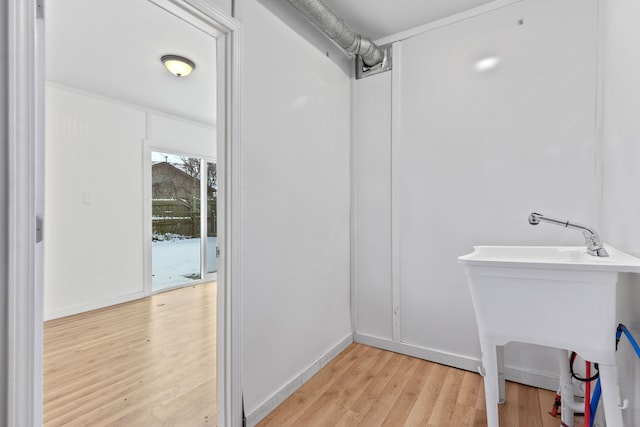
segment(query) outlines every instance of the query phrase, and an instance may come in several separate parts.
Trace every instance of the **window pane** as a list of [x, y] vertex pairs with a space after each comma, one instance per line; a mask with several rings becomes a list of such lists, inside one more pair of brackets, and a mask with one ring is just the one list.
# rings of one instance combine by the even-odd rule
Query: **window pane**
[[217, 271], [216, 257], [217, 235], [217, 167], [215, 163], [207, 162], [207, 246], [207, 273], [213, 273]]
[[152, 228], [153, 232], [152, 255], [152, 287], [154, 291], [183, 284], [201, 278], [200, 271], [200, 160], [196, 158], [176, 156], [164, 153], [152, 152]]

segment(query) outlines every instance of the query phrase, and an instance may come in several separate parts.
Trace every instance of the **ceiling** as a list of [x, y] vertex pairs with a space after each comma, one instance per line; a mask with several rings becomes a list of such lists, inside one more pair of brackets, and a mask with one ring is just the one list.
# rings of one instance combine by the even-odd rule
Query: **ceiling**
[[324, 0], [327, 5], [337, 14], [343, 18], [344, 22], [356, 32], [375, 40], [395, 34], [481, 5], [492, 2], [492, 0], [399, 0], [392, 1], [386, 0]]
[[[47, 80], [204, 123], [214, 126], [216, 117], [215, 40], [208, 35], [146, 0], [57, 0], [47, 3], [47, 16], [45, 28], [46, 76]], [[376, 40], [490, 2], [490, 0], [324, 0], [355, 31]], [[163, 68], [159, 58], [166, 54], [176, 54], [188, 57], [196, 63], [196, 70], [187, 78], [176, 78]], [[278, 4], [285, 0], [273, 0]]]
[[[215, 39], [146, 0], [56, 0], [47, 4], [45, 32], [45, 69], [47, 80], [146, 107], [211, 125], [215, 125], [216, 112], [216, 94]], [[188, 77], [178, 78], [169, 73], [163, 66], [159, 58], [166, 54], [178, 54], [189, 58], [197, 64], [194, 72]]]

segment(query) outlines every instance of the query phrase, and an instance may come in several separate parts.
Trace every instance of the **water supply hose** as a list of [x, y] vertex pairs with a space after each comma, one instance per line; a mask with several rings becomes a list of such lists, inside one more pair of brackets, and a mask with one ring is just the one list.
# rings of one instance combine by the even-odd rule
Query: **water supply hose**
[[622, 334], [623, 332], [630, 342], [632, 346], [639, 358], [640, 358], [640, 347], [629, 331], [625, 325], [621, 324], [619, 324], [617, 329], [616, 336], [616, 351]]
[[590, 404], [590, 411], [591, 417], [589, 427], [593, 427], [594, 425], [595, 415], [597, 408], [601, 395], [601, 385], [600, 378], [598, 378], [593, 393]]
[[[587, 427], [593, 427], [595, 415], [602, 392], [601, 387], [600, 378], [598, 378], [590, 402], [589, 408], [591, 416], [589, 426]], [[640, 347], [625, 325], [620, 323], [617, 328], [616, 335], [616, 352], [623, 332], [629, 341], [638, 357], [640, 358]], [[573, 359], [573, 353], [572, 356]]]
[[591, 374], [587, 374], [586, 378], [579, 377], [575, 372], [573, 367], [577, 354], [576, 352], [572, 352], [570, 358], [570, 372], [572, 377], [578, 381], [583, 382], [588, 382], [596, 380], [599, 376], [599, 367], [597, 363], [594, 364], [594, 368], [598, 371], [592, 376], [588, 376]]

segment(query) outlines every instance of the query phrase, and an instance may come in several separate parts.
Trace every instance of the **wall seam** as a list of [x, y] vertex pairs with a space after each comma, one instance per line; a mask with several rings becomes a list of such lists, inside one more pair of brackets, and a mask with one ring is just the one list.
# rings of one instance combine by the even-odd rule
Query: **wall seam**
[[597, 209], [597, 225], [598, 229], [607, 232], [604, 228], [604, 200], [605, 196], [604, 191], [604, 117], [604, 90], [605, 86], [604, 77], [604, 15], [605, 11], [603, 2], [599, 0], [595, 0], [596, 4], [596, 44], [595, 97], [595, 115], [594, 120], [595, 130], [595, 167], [596, 181], [598, 185], [596, 197]]
[[399, 134], [401, 113], [400, 108], [400, 101], [399, 97], [401, 81], [400, 74], [398, 71], [401, 61], [401, 47], [400, 43], [394, 43], [393, 47], [395, 67], [392, 71], [391, 92], [391, 142], [390, 146], [391, 162], [391, 245], [392, 299], [392, 317], [393, 321], [392, 330], [393, 341], [397, 342], [401, 341], [400, 304], [401, 297], [400, 292], [401, 281], [400, 272], [400, 220], [399, 215], [400, 205], [400, 191], [399, 160], [400, 138]]
[[349, 234], [350, 238], [350, 302], [351, 330], [354, 334], [357, 330], [357, 267], [358, 263], [357, 250], [357, 225], [356, 221], [357, 209], [357, 131], [356, 127], [357, 107], [357, 83], [353, 75], [350, 81], [350, 98], [351, 106], [350, 110], [351, 114], [350, 121], [350, 181], [350, 230]]

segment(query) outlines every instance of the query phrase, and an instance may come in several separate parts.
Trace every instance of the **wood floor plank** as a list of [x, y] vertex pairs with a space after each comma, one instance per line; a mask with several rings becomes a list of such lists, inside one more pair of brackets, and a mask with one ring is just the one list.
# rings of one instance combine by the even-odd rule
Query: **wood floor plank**
[[530, 387], [518, 387], [518, 394], [519, 398], [518, 407], [518, 425], [525, 427], [542, 427], [542, 419], [539, 408], [540, 407], [538, 397], [537, 389]]
[[411, 372], [409, 380], [398, 399], [390, 410], [382, 424], [388, 426], [404, 424], [409, 416], [411, 411], [417, 402], [416, 398], [422, 389], [426, 377], [430, 367], [428, 364], [422, 363], [416, 363], [415, 369]]
[[[215, 283], [172, 291], [129, 303], [45, 322], [44, 374], [45, 378], [44, 410], [45, 426], [216, 426], [215, 321]], [[427, 426], [486, 427], [486, 416], [482, 378], [477, 374], [354, 343], [321, 370], [295, 393], [261, 422], [260, 426], [319, 426], [326, 427]], [[507, 402], [499, 408], [501, 424], [511, 427], [557, 427], [560, 420], [549, 415], [556, 393], [507, 382]], [[582, 417], [576, 417], [576, 426], [580, 425]]]
[[[320, 426], [325, 427], [346, 426], [373, 427], [384, 426], [487, 427], [483, 381], [478, 374], [461, 370], [354, 343], [346, 351], [352, 355], [358, 354], [358, 358], [336, 358], [261, 422], [257, 426]], [[558, 427], [560, 419], [551, 417], [548, 413], [552, 407], [555, 393], [514, 383], [506, 382], [506, 403], [499, 406], [501, 425], [509, 427]], [[579, 417], [575, 419], [578, 427]]]
[[518, 426], [519, 422], [518, 410], [520, 403], [518, 390], [519, 390], [518, 384], [511, 382], [506, 382], [505, 389], [505, 395], [506, 403], [498, 406], [500, 422], [506, 425]]
[[[332, 383], [332, 386], [324, 391], [320, 399], [316, 400], [307, 410], [301, 412], [294, 425], [305, 425], [311, 423], [317, 423], [329, 425], [327, 421], [327, 409], [331, 407], [332, 403], [337, 402], [342, 407], [361, 415], [363, 417], [368, 410], [361, 410], [362, 401], [367, 402], [367, 398], [356, 397], [352, 404], [347, 407], [343, 398], [348, 398], [353, 395], [354, 388], [353, 383], [345, 381], [346, 377], [342, 376]], [[364, 365], [360, 365], [364, 360], [359, 360], [350, 369], [356, 370], [364, 368], [369, 369], [376, 369], [370, 364]], [[368, 348], [367, 354], [378, 353], [377, 349]], [[387, 363], [377, 371], [380, 372], [386, 366], [391, 370], [394, 368]], [[383, 380], [387, 376], [375, 375], [373, 379]], [[384, 360], [391, 360], [390, 357]], [[357, 378], [361, 378], [358, 374]]]
[[389, 359], [380, 369], [376, 371], [368, 388], [361, 393], [354, 403], [352, 409], [358, 413], [365, 417], [376, 403], [379, 397], [384, 391], [387, 385], [392, 378], [400, 374], [401, 365], [402, 359], [401, 355], [395, 355]]
[[368, 346], [368, 352], [364, 355], [369, 357], [370, 362], [363, 365], [361, 371], [353, 385], [343, 397], [342, 404], [348, 409], [356, 412], [357, 406], [362, 399], [365, 392], [371, 388], [373, 383], [392, 357], [393, 353]]
[[475, 373], [469, 372], [463, 372], [463, 376], [453, 412], [450, 419], [450, 425], [465, 427], [477, 425], [476, 420], [478, 416], [477, 409], [477, 405], [479, 390], [483, 387], [482, 378]]
[[[390, 417], [393, 408], [401, 397], [402, 392], [405, 388], [419, 363], [417, 359], [406, 356], [400, 358], [401, 362], [396, 375], [391, 376], [380, 393], [378, 393], [372, 407], [367, 411], [360, 424], [362, 426], [369, 426], [380, 421], [382, 426], [391, 426], [396, 425], [397, 419]], [[401, 407], [402, 402], [398, 403]]]
[[440, 390], [441, 390], [447, 375], [448, 368], [442, 365], [427, 363], [430, 368], [424, 381], [422, 389], [417, 397], [416, 402], [408, 416], [406, 422], [406, 426], [423, 426], [427, 425], [435, 406]]
[[[271, 419], [277, 417], [273, 413], [265, 418], [262, 423], [263, 426], [281, 426], [283, 427], [295, 425], [303, 420], [307, 423], [311, 422], [318, 413], [323, 411], [326, 407], [326, 391], [332, 389], [335, 382], [339, 380], [344, 374], [359, 364], [361, 357], [368, 349], [362, 346], [350, 346], [323, 369], [313, 377], [296, 392], [296, 399], [287, 399], [279, 408], [279, 413], [284, 415], [278, 417], [276, 421], [272, 423]], [[302, 412], [296, 409], [303, 408]]]
[[128, 303], [50, 321], [44, 324], [44, 423], [46, 427], [65, 426], [209, 426], [217, 424], [216, 387], [216, 283], [209, 283], [179, 289]]
[[428, 423], [429, 426], [443, 426], [454, 425], [452, 419], [457, 398], [461, 385], [461, 381], [464, 375], [464, 371], [453, 369], [447, 371], [447, 374], [441, 390], [438, 395], [435, 406]]
[[[463, 377], [462, 382], [458, 396], [457, 401], [458, 404], [468, 406], [476, 409], [478, 402], [478, 396], [481, 390], [483, 390], [484, 385], [482, 379], [482, 377], [474, 372], [465, 371]], [[484, 401], [483, 399], [481, 409], [484, 409]]]
[[359, 425], [361, 423], [363, 416], [349, 409], [344, 408], [343, 407], [344, 411], [340, 419], [337, 420], [335, 427], [351, 427]]

